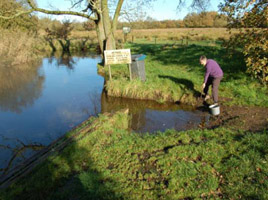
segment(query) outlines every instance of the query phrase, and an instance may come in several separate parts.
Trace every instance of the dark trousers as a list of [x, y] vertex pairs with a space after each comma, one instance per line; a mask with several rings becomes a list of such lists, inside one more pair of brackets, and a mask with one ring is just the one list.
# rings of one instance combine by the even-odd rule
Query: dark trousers
[[212, 85], [212, 95], [214, 103], [218, 103], [218, 89], [220, 82], [222, 78], [223, 77], [219, 77], [213, 78], [214, 77], [209, 77], [208, 79], [205, 87], [204, 90], [205, 95], [207, 95], [208, 94], [209, 86]]

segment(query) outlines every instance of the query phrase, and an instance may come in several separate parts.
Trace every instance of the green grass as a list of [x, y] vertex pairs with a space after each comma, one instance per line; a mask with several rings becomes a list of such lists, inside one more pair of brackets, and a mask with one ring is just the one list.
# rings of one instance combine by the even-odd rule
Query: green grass
[[[224, 77], [220, 85], [219, 92], [220, 97], [231, 100], [223, 103], [231, 105], [251, 105], [268, 107], [268, 102], [267, 97], [268, 93], [267, 86], [261, 85], [258, 81], [253, 79], [246, 73], [246, 69], [242, 54], [238, 52], [230, 58], [227, 52], [218, 45], [210, 46], [201, 41], [188, 46], [153, 44], [141, 44], [139, 43], [127, 44], [126, 48], [131, 48], [132, 54], [146, 54], [145, 64], [146, 72], [146, 83], [139, 80], [129, 81], [129, 73], [127, 65], [111, 65], [113, 80], [106, 83], [106, 90], [110, 96], [124, 97], [138, 99], [149, 99], [161, 102], [169, 101], [174, 102], [180, 101], [181, 103], [196, 104], [196, 99], [200, 94], [200, 88], [202, 83], [205, 70], [203, 66], [199, 65], [199, 57], [204, 54], [209, 58], [216, 60], [220, 65], [224, 72]], [[107, 76], [109, 70], [105, 69]]]
[[[86, 122], [82, 126], [66, 135], [68, 139], [82, 128], [91, 124], [90, 130], [73, 139], [71, 144], [66, 147], [62, 152], [55, 153], [34, 169], [27, 177], [23, 177], [6, 189], [0, 189], [0, 200], [21, 199], [33, 200], [40, 199], [181, 199], [268, 199], [267, 191], [268, 187], [268, 176], [267, 151], [268, 135], [266, 130], [255, 133], [236, 130], [231, 127], [223, 127], [211, 130], [191, 130], [180, 132], [173, 130], [168, 130], [164, 133], [150, 134], [137, 134], [128, 132], [129, 116], [123, 112], [118, 112], [114, 115], [106, 114]], [[267, 88], [250, 78], [245, 72], [245, 66], [239, 53], [228, 59], [226, 52], [218, 46], [208, 46], [200, 44], [185, 46], [167, 46], [159, 44], [128, 44], [133, 53], [143, 53], [147, 55], [146, 62], [146, 75], [147, 81], [144, 83], [138, 80], [129, 81], [128, 67], [124, 65], [112, 67], [113, 80], [107, 82], [106, 88], [111, 95], [162, 101], [178, 101], [194, 104], [199, 93], [201, 84], [203, 80], [204, 68], [198, 64], [199, 56], [203, 54], [218, 61], [222, 67], [225, 75], [220, 87], [220, 96], [233, 99], [224, 104], [268, 106], [267, 99]]]
[[78, 138], [60, 153], [48, 158], [46, 162], [37, 167], [28, 177], [23, 178], [0, 193], [0, 199], [25, 199], [29, 200], [34, 199], [221, 199], [268, 199], [267, 190], [268, 186], [267, 177], [268, 173], [267, 156], [267, 146], [268, 136], [266, 131], [255, 133], [246, 132], [224, 128], [220, 128], [213, 130], [192, 130], [181, 132], [171, 130], [153, 135], [146, 134], [142, 135], [130, 133], [126, 130], [128, 125], [128, 114], [119, 112], [112, 116], [102, 115], [92, 123], [92, 132], [87, 134], [82, 138]]
[[[135, 44], [142, 44], [159, 45], [173, 45], [178, 46], [187, 45], [187, 41], [188, 43], [188, 45], [192, 45], [209, 46], [216, 46], [220, 47], [220, 46], [222, 43], [222, 41], [216, 40], [217, 41], [211, 40], [201, 40], [197, 41], [192, 39], [179, 39], [181, 40], [176, 39], [172, 40], [162, 39], [158, 39], [157, 37], [156, 41], [154, 37], [153, 36], [150, 40], [146, 39], [135, 39]], [[128, 41], [129, 42], [131, 43], [131, 41], [129, 38]], [[129, 45], [128, 43], [127, 45]]]

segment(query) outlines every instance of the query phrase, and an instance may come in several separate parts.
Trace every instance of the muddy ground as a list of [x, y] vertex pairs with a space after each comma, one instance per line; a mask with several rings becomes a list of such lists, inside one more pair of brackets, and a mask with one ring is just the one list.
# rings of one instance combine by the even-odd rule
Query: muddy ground
[[[266, 130], [268, 130], [268, 108], [263, 107], [247, 106], [230, 106], [224, 105], [224, 102], [228, 101], [228, 99], [224, 99], [223, 105], [220, 105], [220, 115], [216, 116], [211, 116], [209, 122], [201, 128], [210, 128], [208, 129], [214, 128], [221, 127], [219, 126], [230, 127], [246, 131], [256, 132]], [[208, 105], [208, 103], [203, 101], [199, 101], [199, 104], [198, 109], [209, 112]]]
[[266, 130], [268, 130], [268, 108], [256, 107], [247, 107], [227, 106], [221, 106], [221, 113], [220, 115], [216, 117], [212, 117], [210, 122], [207, 128], [211, 128], [220, 126], [233, 127], [239, 129], [243, 129], [241, 130], [256, 132]]

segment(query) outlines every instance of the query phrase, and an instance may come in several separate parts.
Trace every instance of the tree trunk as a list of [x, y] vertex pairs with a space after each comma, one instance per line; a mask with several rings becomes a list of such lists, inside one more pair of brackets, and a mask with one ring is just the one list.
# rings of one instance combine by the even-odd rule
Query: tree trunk
[[104, 53], [105, 47], [105, 34], [103, 24], [102, 18], [101, 15], [98, 21], [95, 21], [96, 25], [96, 30], [98, 38], [99, 45], [101, 53], [102, 54]]
[[107, 4], [107, 0], [103, 0], [105, 1], [99, 1], [98, 8], [103, 11], [100, 13], [96, 12], [97, 20], [93, 21], [95, 22], [97, 35], [100, 49], [102, 55], [103, 55], [105, 50], [111, 50], [116, 48], [114, 35], [110, 19], [109, 14], [109, 10]]
[[102, 14], [101, 12], [103, 22], [103, 26], [105, 34], [105, 40], [104, 42], [105, 50], [109, 50], [116, 49], [115, 39], [109, 14], [109, 12], [107, 0], [102, 0], [101, 2]]

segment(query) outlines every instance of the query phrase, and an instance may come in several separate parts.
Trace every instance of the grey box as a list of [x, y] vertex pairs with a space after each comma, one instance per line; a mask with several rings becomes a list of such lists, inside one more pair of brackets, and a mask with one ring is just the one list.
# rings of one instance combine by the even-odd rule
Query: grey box
[[132, 77], [133, 79], [138, 78], [142, 80], [142, 81], [146, 81], [145, 66], [144, 59], [145, 61], [146, 55], [142, 54], [137, 54], [139, 55], [131, 55], [131, 61], [132, 59], [131, 68]]

